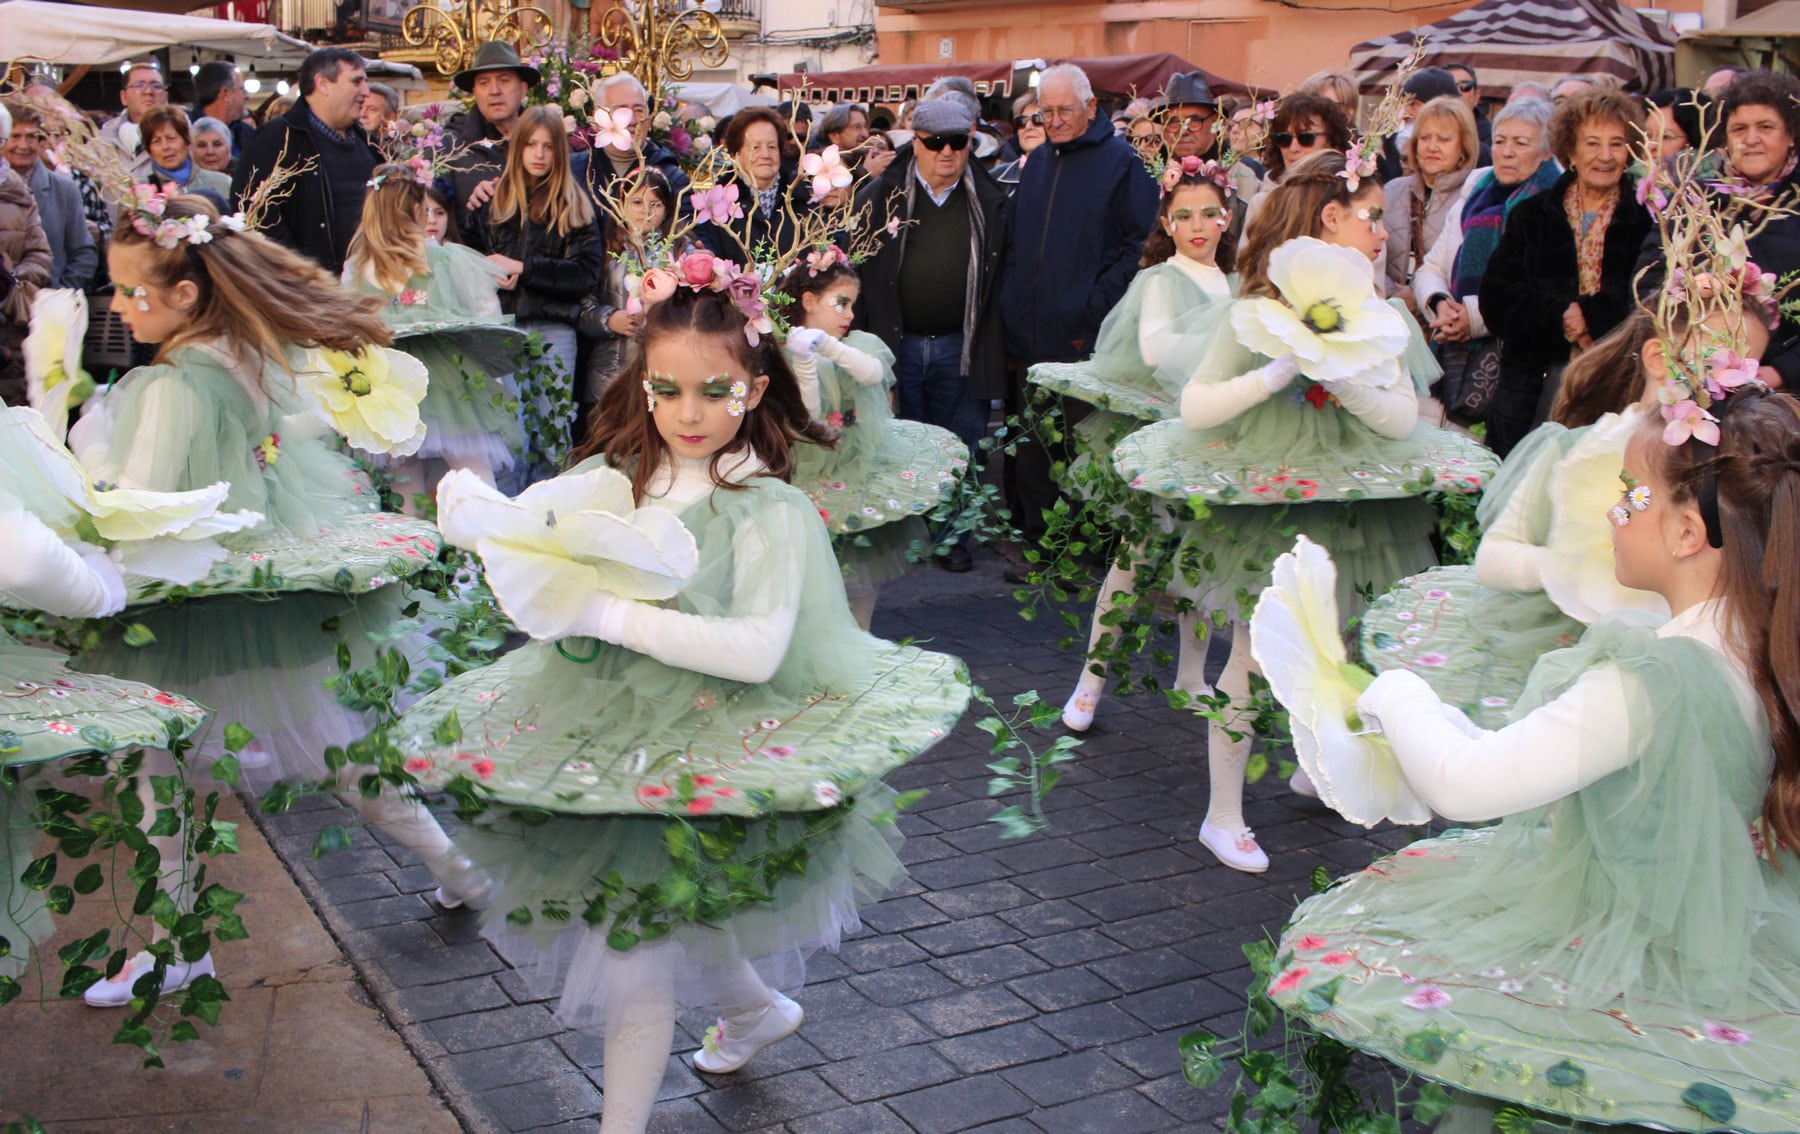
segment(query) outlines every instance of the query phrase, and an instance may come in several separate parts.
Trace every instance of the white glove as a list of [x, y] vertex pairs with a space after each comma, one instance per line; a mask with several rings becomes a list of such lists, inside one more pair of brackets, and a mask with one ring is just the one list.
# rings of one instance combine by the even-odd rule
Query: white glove
[[1446, 703], [1440, 706], [1440, 715], [1465, 736], [1471, 739], [1478, 739], [1487, 732], [1479, 726], [1460, 708]]
[[1289, 354], [1268, 364], [1256, 371], [1271, 396], [1281, 391], [1291, 384], [1301, 371], [1300, 363], [1294, 355]]
[[1418, 711], [1429, 711], [1429, 707], [1441, 707], [1441, 702], [1423, 679], [1408, 670], [1390, 670], [1379, 674], [1357, 699], [1356, 710], [1366, 727], [1385, 732], [1382, 722], [1384, 713], [1405, 713], [1408, 709], [1407, 701], [1422, 696], [1427, 699], [1424, 706], [1416, 702], [1409, 707]]
[[627, 616], [634, 603], [608, 592], [596, 591], [583, 612], [568, 629], [567, 635], [589, 637], [617, 645], [623, 638]]
[[808, 327], [802, 327], [790, 331], [786, 345], [790, 353], [798, 358], [810, 358], [823, 340], [827, 340], [831, 337], [824, 331]]
[[123, 573], [119, 565], [107, 550], [88, 544], [82, 544], [77, 547], [83, 561], [102, 588], [105, 596], [105, 608], [95, 612], [95, 617], [103, 617], [118, 613], [126, 604], [127, 592]]

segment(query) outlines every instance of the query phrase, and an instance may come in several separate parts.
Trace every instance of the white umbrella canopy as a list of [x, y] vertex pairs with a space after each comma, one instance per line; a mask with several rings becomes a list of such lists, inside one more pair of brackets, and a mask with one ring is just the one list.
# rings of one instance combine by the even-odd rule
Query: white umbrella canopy
[[722, 82], [686, 82], [669, 84], [676, 90], [678, 102], [704, 105], [713, 116], [722, 118], [748, 106], [774, 106], [778, 104], [774, 98], [732, 83]]

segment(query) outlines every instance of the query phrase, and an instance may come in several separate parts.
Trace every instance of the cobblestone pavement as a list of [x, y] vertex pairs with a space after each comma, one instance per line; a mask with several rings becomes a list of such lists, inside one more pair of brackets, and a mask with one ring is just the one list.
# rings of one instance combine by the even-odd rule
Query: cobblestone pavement
[[[1223, 868], [1194, 839], [1207, 800], [1204, 721], [1170, 709], [1160, 695], [1107, 700], [1076, 762], [1047, 802], [1053, 829], [1027, 841], [1004, 841], [987, 818], [1000, 806], [986, 796], [986, 740], [972, 712], [950, 739], [890, 779], [898, 788], [929, 788], [929, 796], [900, 820], [912, 880], [864, 913], [865, 931], [811, 963], [802, 1028], [733, 1077], [701, 1078], [683, 1061], [708, 1021], [683, 1020], [651, 1130], [687, 1134], [712, 1132], [1065, 1134], [1213, 1130], [1229, 1099], [1225, 1087], [1199, 1093], [1180, 1078], [1177, 1038], [1199, 1025], [1227, 1035], [1239, 1029], [1248, 972], [1239, 945], [1278, 931], [1319, 864], [1336, 874], [1365, 865], [1401, 833], [1364, 834], [1269, 777], [1249, 789], [1246, 814], [1274, 865], [1256, 877]], [[433, 879], [402, 849], [361, 832], [353, 849], [316, 860], [309, 856], [315, 831], [344, 817], [337, 804], [317, 801], [308, 809], [263, 822], [374, 994], [470, 1131], [589, 1130], [602, 1105], [599, 1041], [563, 1029], [479, 936], [474, 914], [438, 912], [425, 898]], [[1021, 621], [995, 561], [983, 555], [975, 572], [958, 577], [926, 566], [884, 589], [875, 629], [886, 637], [911, 637], [964, 658], [978, 681], [1001, 703], [1033, 687], [1060, 705], [1076, 673], [1076, 655], [1056, 649], [1052, 625]]]

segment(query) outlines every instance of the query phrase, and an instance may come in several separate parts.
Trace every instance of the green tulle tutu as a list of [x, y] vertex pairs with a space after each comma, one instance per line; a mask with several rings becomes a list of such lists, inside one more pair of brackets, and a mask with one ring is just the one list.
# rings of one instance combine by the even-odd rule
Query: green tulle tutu
[[[895, 419], [888, 402], [887, 385], [863, 386], [825, 357], [815, 355], [820, 389], [821, 417], [840, 432], [835, 448], [805, 445], [796, 448], [793, 482], [811, 497], [833, 535], [869, 533], [887, 524], [921, 516], [938, 506], [968, 462], [968, 447], [947, 430], [920, 422]], [[842, 342], [875, 358], [890, 375], [895, 357], [881, 340], [867, 332], [851, 331]], [[839, 539], [840, 550], [853, 542]]]
[[1784, 851], [1779, 871], [1752, 834], [1769, 774], [1769, 739], [1764, 721], [1747, 719], [1731, 691], [1738, 680], [1716, 652], [1689, 637], [1664, 638], [1620, 618], [1595, 624], [1576, 647], [1547, 655], [1534, 671], [1520, 706], [1521, 714], [1563, 693], [1588, 669], [1608, 661], [1620, 667], [1631, 702], [1633, 764], [1551, 805], [1510, 817], [1497, 826], [1416, 843], [1302, 904], [1283, 937], [1271, 996], [1328, 1033], [1453, 1088], [1583, 1121], [1689, 1130], [1788, 1131], [1800, 1124], [1800, 860]]
[[[256, 528], [220, 538], [231, 554], [201, 585], [183, 589], [184, 603], [141, 608], [132, 615], [155, 633], [155, 643], [135, 649], [114, 634], [78, 661], [82, 669], [177, 691], [248, 727], [258, 739], [243, 761], [246, 780], [257, 787], [280, 778], [322, 776], [324, 748], [347, 743], [367, 731], [362, 716], [338, 705], [322, 681], [338, 672], [335, 647], [343, 636], [356, 663], [372, 656], [372, 636], [398, 620], [402, 600], [393, 582], [435, 561], [439, 537], [429, 523], [380, 513], [369, 480], [314, 426], [291, 376], [273, 363], [257, 369], [215, 346], [182, 346], [166, 362], [130, 372], [71, 430], [70, 445], [96, 481], [169, 491], [203, 488], [221, 480], [231, 486], [223, 509], [250, 509], [266, 517]], [[139, 598], [170, 598], [170, 588], [140, 590]]]
[[[828, 359], [815, 355], [824, 420], [840, 432], [835, 449], [803, 444], [795, 450], [794, 483], [808, 493], [826, 521], [847, 582], [867, 589], [903, 575], [910, 566], [909, 552], [929, 538], [923, 517], [947, 497], [968, 463], [968, 448], [954, 434], [937, 426], [894, 418], [888, 400], [888, 383], [865, 387]], [[891, 377], [894, 355], [877, 336], [854, 330], [845, 336], [843, 343], [876, 358]]]
[[[1077, 363], [1038, 363], [1029, 368], [1027, 381], [1105, 410], [1146, 422], [1175, 417], [1179, 412], [1181, 391], [1230, 305], [1214, 302], [1174, 260], [1139, 271], [1125, 294], [1102, 323], [1092, 357]], [[1171, 310], [1182, 313], [1156, 334], [1178, 344], [1167, 352], [1167, 361], [1159, 368], [1145, 363], [1139, 339], [1145, 295], [1156, 289]]]
[[477, 458], [496, 471], [510, 468], [525, 439], [510, 376], [527, 335], [513, 326], [511, 317], [501, 314], [494, 278], [486, 260], [464, 246], [427, 244], [428, 273], [414, 276], [397, 297], [378, 289], [365, 276], [346, 269], [346, 284], [358, 292], [390, 299], [383, 316], [396, 335], [395, 347], [417, 357], [426, 367], [430, 380], [419, 412], [427, 428], [426, 438], [416, 455], [460, 465]]
[[[783, 879], [772, 902], [678, 931], [690, 964], [747, 959], [778, 984], [792, 984], [806, 953], [856, 925], [855, 907], [899, 876], [879, 779], [949, 733], [971, 695], [966, 674], [956, 659], [885, 642], [860, 632], [851, 618], [829, 538], [806, 494], [777, 480], [753, 479], [743, 491], [716, 490], [678, 513], [697, 539], [700, 565], [672, 606], [683, 613], [719, 618], [756, 616], [797, 573], [802, 600], [787, 652], [770, 682], [747, 684], [683, 669], [611, 644], [581, 638], [526, 645], [487, 667], [461, 676], [420, 701], [402, 719], [397, 739], [411, 770], [429, 785], [461, 774], [482, 783], [499, 802], [456, 842], [497, 880], [483, 924], [511, 961], [561, 995], [561, 1018], [584, 1027], [600, 1027], [614, 958], [601, 934], [536, 916], [524, 927], [515, 911], [539, 911], [547, 900], [582, 910], [614, 870], [629, 889], [677, 867], [669, 831], [679, 824], [703, 832], [750, 818], [752, 836], [720, 861], [750, 867], [772, 820], [786, 832], [820, 826], [807, 840], [804, 877]], [[736, 537], [749, 530], [769, 557], [748, 560]]]
[[35, 765], [88, 752], [111, 752], [137, 747], [166, 747], [200, 729], [207, 710], [191, 700], [134, 682], [68, 670], [64, 655], [22, 644], [0, 631], [0, 824], [0, 934], [11, 948], [0, 960], [0, 976], [15, 977], [24, 970], [33, 947], [49, 939], [55, 928], [41, 889], [29, 889], [18, 880], [33, 860], [42, 829], [33, 819]]

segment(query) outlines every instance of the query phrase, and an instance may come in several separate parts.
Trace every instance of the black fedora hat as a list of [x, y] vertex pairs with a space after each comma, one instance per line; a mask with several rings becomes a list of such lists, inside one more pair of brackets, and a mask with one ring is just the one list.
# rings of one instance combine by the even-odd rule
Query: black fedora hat
[[466, 92], [472, 92], [476, 75], [486, 72], [509, 70], [517, 72], [528, 87], [537, 86], [541, 77], [539, 70], [524, 63], [513, 46], [502, 41], [489, 41], [480, 46], [470, 67], [455, 74], [452, 81], [456, 87]]

